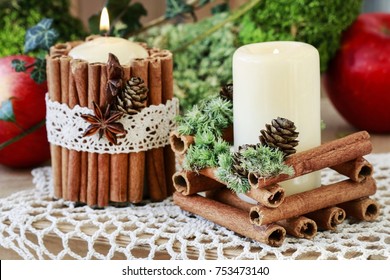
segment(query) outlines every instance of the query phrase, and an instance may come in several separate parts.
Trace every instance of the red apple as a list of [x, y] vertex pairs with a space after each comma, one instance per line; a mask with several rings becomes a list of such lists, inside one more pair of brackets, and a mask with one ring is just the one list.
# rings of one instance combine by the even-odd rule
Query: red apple
[[335, 56], [330, 63], [329, 67], [324, 77], [325, 88], [330, 99], [340, 114], [351, 124], [357, 128], [375, 133], [385, 133], [390, 132], [390, 14], [376, 13], [369, 14], [361, 14], [357, 19], [346, 31], [343, 35], [340, 48]]
[[11, 66], [11, 60], [16, 59], [23, 60], [28, 65], [34, 62], [34, 58], [22, 55], [0, 58], [0, 159], [0, 164], [12, 167], [30, 167], [35, 166], [49, 159], [50, 155], [49, 145], [47, 138], [45, 124], [43, 126], [17, 141], [1, 149], [1, 144], [11, 140], [27, 130], [38, 124], [45, 119], [45, 112], [46, 112], [44, 95], [47, 91], [47, 86], [46, 82], [39, 84], [32, 80], [29, 74], [30, 70], [26, 73], [20, 72], [16, 72]]

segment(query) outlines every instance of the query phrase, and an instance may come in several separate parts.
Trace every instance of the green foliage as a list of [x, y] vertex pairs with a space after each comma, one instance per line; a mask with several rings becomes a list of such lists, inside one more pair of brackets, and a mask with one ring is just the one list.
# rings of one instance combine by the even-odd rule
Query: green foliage
[[[142, 25], [140, 21], [141, 17], [147, 15], [147, 11], [141, 3], [131, 3], [131, 0], [108, 0], [106, 3], [107, 10], [109, 11], [110, 22], [112, 26], [110, 27], [111, 31], [110, 33], [116, 36], [122, 37], [130, 33], [137, 31]], [[99, 34], [100, 12], [90, 17], [88, 21], [91, 32], [95, 34]]]
[[361, 7], [361, 0], [335, 0], [331, 1], [313, 0], [298, 0], [294, 1], [286, 0], [273, 1], [269, 0], [262, 0], [259, 5], [244, 16], [240, 21], [239, 43], [240, 45], [258, 42], [284, 40], [300, 41], [308, 43], [316, 47], [320, 53], [321, 71], [325, 71], [329, 61], [333, 56], [339, 47], [339, 43], [341, 34], [355, 19], [359, 14]]
[[16, 121], [13, 109], [12, 103], [10, 99], [7, 99], [0, 104], [0, 119], [1, 121], [14, 122]]
[[221, 86], [231, 82], [232, 56], [236, 48], [235, 44], [237, 32], [233, 23], [227, 23], [223, 27], [206, 38], [191, 45], [183, 51], [177, 52], [175, 51], [188, 42], [225, 19], [230, 15], [227, 13], [220, 13], [195, 23], [178, 24], [178, 25], [167, 24], [140, 35], [133, 40], [146, 41], [149, 45], [174, 51], [174, 63], [175, 94], [180, 100], [180, 104], [184, 111], [189, 109], [203, 99], [214, 97], [218, 93]]
[[218, 179], [222, 181], [227, 183], [227, 187], [233, 190], [238, 193], [245, 193], [250, 190], [250, 186], [248, 178], [241, 176], [236, 173], [232, 172], [233, 161], [233, 157], [232, 153], [227, 153], [219, 155], [218, 162], [219, 167], [217, 168], [216, 175]]
[[0, 1], [0, 23], [1, 27], [0, 34], [0, 40], [2, 48], [0, 50], [0, 57], [6, 56], [14, 54], [19, 54], [23, 52], [23, 47], [26, 31], [29, 27], [36, 25], [43, 17], [53, 19], [53, 26], [58, 32], [60, 34], [59, 41], [68, 41], [83, 38], [85, 34], [81, 21], [71, 16], [69, 12], [69, 0], [53, 0], [49, 1], [45, 0], [12, 0], [10, 1]]
[[26, 63], [25, 61], [17, 59], [13, 59], [11, 63], [11, 67], [15, 69], [16, 72], [25, 72], [27, 70]]
[[183, 163], [183, 168], [186, 170], [198, 171], [198, 170], [209, 167], [218, 167], [218, 157], [223, 154], [229, 153], [230, 149], [230, 145], [225, 141], [220, 138], [222, 137], [217, 137], [213, 134], [209, 132], [204, 132], [195, 136], [195, 144], [191, 145], [187, 152], [186, 156]]
[[259, 177], [263, 177], [267, 178], [281, 174], [293, 175], [294, 171], [291, 167], [284, 164], [284, 153], [278, 149], [273, 149], [269, 147], [257, 145], [256, 148], [252, 147], [245, 149], [240, 153], [241, 157], [241, 166], [249, 172], [258, 173]]
[[233, 107], [232, 102], [217, 97], [212, 99], [202, 100], [198, 105], [194, 105], [191, 109], [187, 111], [185, 115], [178, 118], [178, 132], [183, 135], [196, 135], [201, 134], [204, 132], [209, 132], [217, 136], [221, 136], [222, 130], [232, 124], [233, 120]]
[[233, 114], [231, 101], [224, 100], [219, 97], [213, 99], [205, 100], [196, 105], [183, 116], [178, 118], [178, 132], [183, 135], [195, 135], [195, 143], [188, 149], [183, 165], [184, 169], [189, 170], [197, 170], [208, 167], [216, 167], [218, 163], [218, 157], [220, 154], [229, 153], [230, 145], [221, 138], [223, 129], [231, 125], [233, 120]]
[[26, 65], [25, 62], [17, 59], [12, 60], [11, 65], [15, 70], [17, 72], [25, 72], [29, 68], [34, 67], [29, 76], [38, 84], [43, 83], [46, 79], [46, 62], [45, 55], [48, 51], [50, 47], [54, 44], [58, 36], [58, 34], [56, 30], [52, 28], [52, 19], [42, 19], [37, 25], [32, 27], [27, 30], [26, 35], [24, 47], [24, 52], [28, 52], [35, 51], [37, 56], [34, 63], [30, 65]]
[[[240, 157], [240, 166], [249, 172], [253, 172], [257, 173], [259, 177], [267, 178], [281, 174], [293, 175], [294, 171], [290, 166], [285, 165], [283, 161], [284, 155], [279, 149], [273, 149], [266, 146], [257, 145], [256, 147], [251, 147], [243, 150], [239, 153]], [[227, 187], [239, 193], [244, 193], [250, 190], [250, 185], [247, 178], [238, 174], [233, 171], [233, 153], [226, 153], [219, 156], [218, 167], [216, 175], [220, 180], [227, 183]]]
[[49, 50], [50, 47], [54, 44], [58, 37], [58, 34], [56, 30], [52, 28], [53, 19], [43, 18], [38, 24], [33, 27], [28, 29], [26, 33], [25, 39], [24, 50], [25, 53], [33, 51], [37, 49]]

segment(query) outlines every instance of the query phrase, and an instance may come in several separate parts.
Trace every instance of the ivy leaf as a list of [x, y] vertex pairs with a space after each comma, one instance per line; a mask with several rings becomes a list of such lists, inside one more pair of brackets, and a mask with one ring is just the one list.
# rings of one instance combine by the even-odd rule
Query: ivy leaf
[[15, 69], [16, 72], [25, 72], [26, 70], [26, 62], [18, 59], [13, 59], [11, 63], [11, 67]]
[[165, 17], [168, 19], [173, 18], [179, 15], [183, 14], [188, 13], [192, 14], [194, 11], [193, 6], [187, 4], [186, 0], [167, 0], [166, 4], [166, 8]]
[[0, 108], [0, 120], [3, 121], [12, 122], [16, 122], [16, 121], [13, 109], [12, 103], [10, 99], [8, 99], [1, 103]]
[[37, 83], [40, 84], [46, 81], [46, 60], [41, 58], [37, 58], [35, 62], [35, 66], [30, 75], [33, 80]]
[[26, 53], [40, 48], [47, 50], [53, 45], [58, 37], [58, 33], [55, 29], [51, 28], [53, 21], [53, 19], [44, 18], [35, 26], [27, 30], [25, 38], [24, 51]]

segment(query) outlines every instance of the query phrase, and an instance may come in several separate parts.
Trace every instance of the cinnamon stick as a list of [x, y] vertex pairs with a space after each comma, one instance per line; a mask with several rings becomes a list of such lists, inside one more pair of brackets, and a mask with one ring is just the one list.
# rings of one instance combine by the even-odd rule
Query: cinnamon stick
[[[66, 199], [75, 202], [79, 201], [80, 190], [81, 178], [81, 153], [75, 150], [69, 150], [68, 163], [68, 178], [67, 195]], [[73, 74], [73, 70], [76, 66], [74, 65], [79, 62], [72, 59], [69, 75], [69, 99], [68, 104], [71, 109], [75, 106], [79, 104], [79, 100], [75, 82], [75, 75]]]
[[374, 194], [376, 191], [376, 186], [375, 181], [372, 177], [368, 177], [361, 183], [354, 182], [350, 179], [321, 187], [308, 191], [286, 197], [284, 202], [277, 208], [270, 208], [258, 205], [253, 207], [250, 212], [250, 219], [253, 224], [258, 225], [262, 225], [271, 223], [296, 216], [300, 216], [324, 208], [341, 203], [356, 199]]
[[[295, 237], [311, 239], [316, 235], [317, 231], [317, 227], [316, 223], [312, 220], [302, 216], [300, 217], [295, 217], [290, 219], [279, 221], [276, 223], [284, 228], [288, 234], [295, 236]], [[248, 213], [254, 205], [243, 200], [238, 197], [235, 193], [231, 191], [226, 188], [221, 188], [223, 189], [219, 189], [206, 192], [206, 197], [231, 206], [235, 207], [244, 211]]]
[[199, 192], [215, 189], [225, 187], [224, 185], [216, 181], [198, 173], [190, 171], [180, 171], [175, 173], [172, 177], [173, 184], [176, 190], [184, 195], [188, 195], [195, 194]]
[[[104, 154], [98, 154], [98, 178], [97, 183], [98, 181], [97, 196], [97, 207], [104, 207], [108, 205], [109, 201], [110, 167], [110, 154], [102, 153]], [[107, 74], [107, 66], [104, 64], [102, 64], [100, 74], [100, 89], [99, 104], [102, 108], [106, 108], [107, 104], [106, 96]]]
[[198, 215], [215, 223], [225, 227], [241, 235], [266, 244], [277, 247], [281, 245], [284, 241], [286, 232], [283, 227], [273, 224], [262, 226], [254, 226], [249, 222], [247, 213], [243, 210], [197, 195], [185, 196], [177, 192], [173, 194], [174, 203], [182, 209]]
[[285, 164], [293, 167], [294, 171], [294, 175], [290, 176], [284, 174], [270, 178], [264, 178], [260, 177], [255, 173], [250, 172], [248, 176], [248, 180], [253, 187], [261, 188], [265, 186], [277, 183], [285, 180], [290, 179], [322, 169], [326, 167], [338, 165], [339, 164], [362, 156], [370, 153], [372, 149], [372, 145], [370, 141], [370, 136], [366, 131], [362, 131], [347, 136], [343, 138], [332, 141], [311, 149], [291, 155], [285, 160]]
[[[89, 206], [93, 206], [97, 205], [97, 200], [98, 178], [98, 153], [88, 153], [87, 176], [87, 203]], [[93, 102], [100, 105], [100, 75], [101, 63], [89, 63], [88, 66], [88, 108], [93, 110]]]
[[[60, 66], [60, 62], [59, 57], [51, 56], [46, 56], [47, 66], [47, 81], [48, 89], [50, 100], [54, 101], [61, 102], [61, 87]], [[61, 158], [61, 146], [50, 144], [51, 160], [54, 191], [54, 195], [57, 199], [62, 197]]]
[[279, 221], [275, 224], [277, 224], [281, 226], [286, 230], [287, 234], [300, 238], [311, 239], [317, 234], [317, 226], [316, 222], [311, 219], [308, 218], [303, 216], [298, 216], [300, 217], [295, 217], [284, 220]]
[[[164, 148], [154, 148], [146, 152], [146, 174], [150, 197], [152, 201], [161, 201], [167, 197], [167, 187], [165, 174], [164, 157]], [[158, 105], [162, 103], [162, 82], [161, 63], [159, 59], [151, 59], [149, 62], [149, 79], [148, 83], [149, 87], [148, 101], [149, 105]]]
[[370, 198], [366, 197], [363, 198], [347, 202], [337, 205], [341, 208], [345, 210], [347, 216], [348, 216], [364, 221], [374, 221], [379, 216], [380, 212], [380, 206], [378, 202]]
[[177, 155], [184, 155], [187, 151], [191, 144], [192, 145], [195, 141], [195, 137], [191, 135], [181, 135], [176, 131], [172, 131], [169, 138], [172, 151]]
[[[72, 74], [74, 78], [78, 99], [78, 104], [82, 107], [88, 107], [88, 62], [81, 60], [72, 60], [71, 67]], [[87, 167], [88, 161], [88, 157], [87, 152], [78, 152], [80, 159], [80, 182], [79, 201], [87, 204], [87, 189], [88, 165]]]
[[330, 167], [332, 169], [343, 175], [347, 176], [348, 177], [352, 180], [358, 182], [362, 182], [367, 176], [371, 176], [373, 173], [373, 168], [371, 164], [366, 160], [362, 157], [358, 157], [358, 158]]
[[[268, 207], [275, 208], [279, 206], [284, 201], [285, 195], [285, 191], [282, 187], [277, 184], [271, 185], [260, 189], [258, 188], [252, 188], [245, 194], [253, 199], [257, 201], [261, 204]], [[199, 170], [199, 174], [201, 174], [222, 184], [226, 185], [226, 183], [221, 181], [217, 178], [215, 174], [216, 168], [207, 168]]]
[[[61, 103], [65, 104], [69, 104], [69, 89], [70, 63], [71, 57], [67, 56], [62, 56], [60, 59], [60, 65], [61, 87]], [[68, 191], [68, 177], [69, 149], [62, 147], [61, 150], [61, 172], [62, 180], [61, 178], [62, 184], [62, 197], [66, 199]]]
[[[129, 166], [128, 179], [128, 200], [132, 203], [137, 203], [142, 201], [143, 195], [144, 186], [145, 164], [145, 152], [141, 151], [142, 152], [132, 153], [129, 156], [129, 161], [128, 168]], [[148, 84], [148, 59], [134, 59], [131, 64], [131, 76], [141, 77], [146, 85]]]
[[282, 204], [285, 198], [285, 193], [284, 189], [277, 184], [274, 185], [266, 186], [266, 187], [259, 189], [252, 188], [245, 194], [248, 196], [257, 201], [261, 204], [267, 207], [274, 208], [280, 207], [281, 202]]
[[70, 43], [58, 43], [53, 46], [50, 47], [49, 52], [50, 56], [59, 56], [64, 55], [64, 56], [68, 55], [68, 54], [72, 47]]
[[[158, 56], [161, 62], [161, 67], [162, 89], [162, 103], [166, 104], [168, 100], [172, 100], [174, 96], [173, 83], [173, 56], [171, 52], [167, 50], [162, 50], [154, 56]], [[169, 145], [164, 147], [164, 163], [166, 182], [167, 196], [171, 196], [175, 190], [173, 183], [171, 178], [176, 171], [176, 160], [174, 152], [171, 149]]]
[[242, 210], [248, 213], [249, 213], [250, 210], [254, 205], [239, 198], [236, 193], [233, 192], [233, 191], [226, 188], [218, 188], [220, 189], [210, 190], [206, 192], [206, 197], [217, 201], [234, 207]]
[[306, 216], [316, 222], [319, 229], [324, 230], [336, 230], [337, 225], [341, 224], [345, 219], [346, 215], [345, 211], [342, 208], [334, 206], [312, 212], [305, 215]]
[[[109, 199], [111, 202], [115, 202], [122, 203], [127, 201], [128, 173], [128, 164], [129, 158], [128, 154], [124, 153], [114, 154], [110, 155], [110, 190]], [[130, 79], [130, 66], [123, 67], [119, 64], [119, 60], [113, 55], [109, 53], [109, 59], [107, 65], [107, 75], [108, 79], [119, 80], [121, 79], [124, 86], [126, 80]], [[113, 98], [111, 93], [107, 93], [105, 93], [111, 95], [106, 98]]]

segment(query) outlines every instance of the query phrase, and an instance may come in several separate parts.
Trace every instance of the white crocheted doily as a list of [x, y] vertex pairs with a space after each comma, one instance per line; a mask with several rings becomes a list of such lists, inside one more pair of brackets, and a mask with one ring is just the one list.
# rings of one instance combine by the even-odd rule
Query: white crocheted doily
[[138, 152], [163, 147], [169, 144], [169, 137], [170, 133], [175, 127], [175, 119], [178, 113], [179, 107], [179, 102], [177, 98], [169, 99], [166, 104], [154, 105], [145, 108], [139, 113], [135, 115], [124, 115], [120, 121], [123, 125], [127, 133], [125, 137], [118, 139], [118, 145], [112, 145], [107, 139], [103, 138], [99, 140], [99, 136], [96, 134], [86, 137], [81, 136], [90, 124], [80, 117], [83, 114], [94, 114], [91, 109], [77, 105], [72, 110], [65, 104], [51, 101], [46, 94], [46, 123], [49, 142], [72, 150], [99, 153], [110, 153], [108, 154]]
[[[171, 198], [159, 203], [151, 203], [140, 206], [131, 206], [124, 208], [108, 207], [102, 210], [94, 210], [87, 206], [78, 207], [64, 200], [52, 201], [51, 168], [41, 168], [33, 171], [36, 189], [17, 193], [0, 200], [0, 246], [12, 250], [25, 259], [111, 259], [115, 258], [138, 259], [168, 258], [173, 259], [381, 259], [390, 259], [390, 154], [373, 154], [366, 157], [374, 166], [374, 176], [377, 181], [378, 192], [373, 196], [382, 206], [379, 218], [373, 222], [361, 222], [348, 219], [333, 232], [329, 231], [319, 232], [313, 240], [300, 239], [288, 236], [281, 247], [275, 248], [239, 236], [227, 229], [184, 211], [173, 204]], [[344, 177], [329, 169], [322, 171], [322, 183], [327, 184], [341, 179]]]

